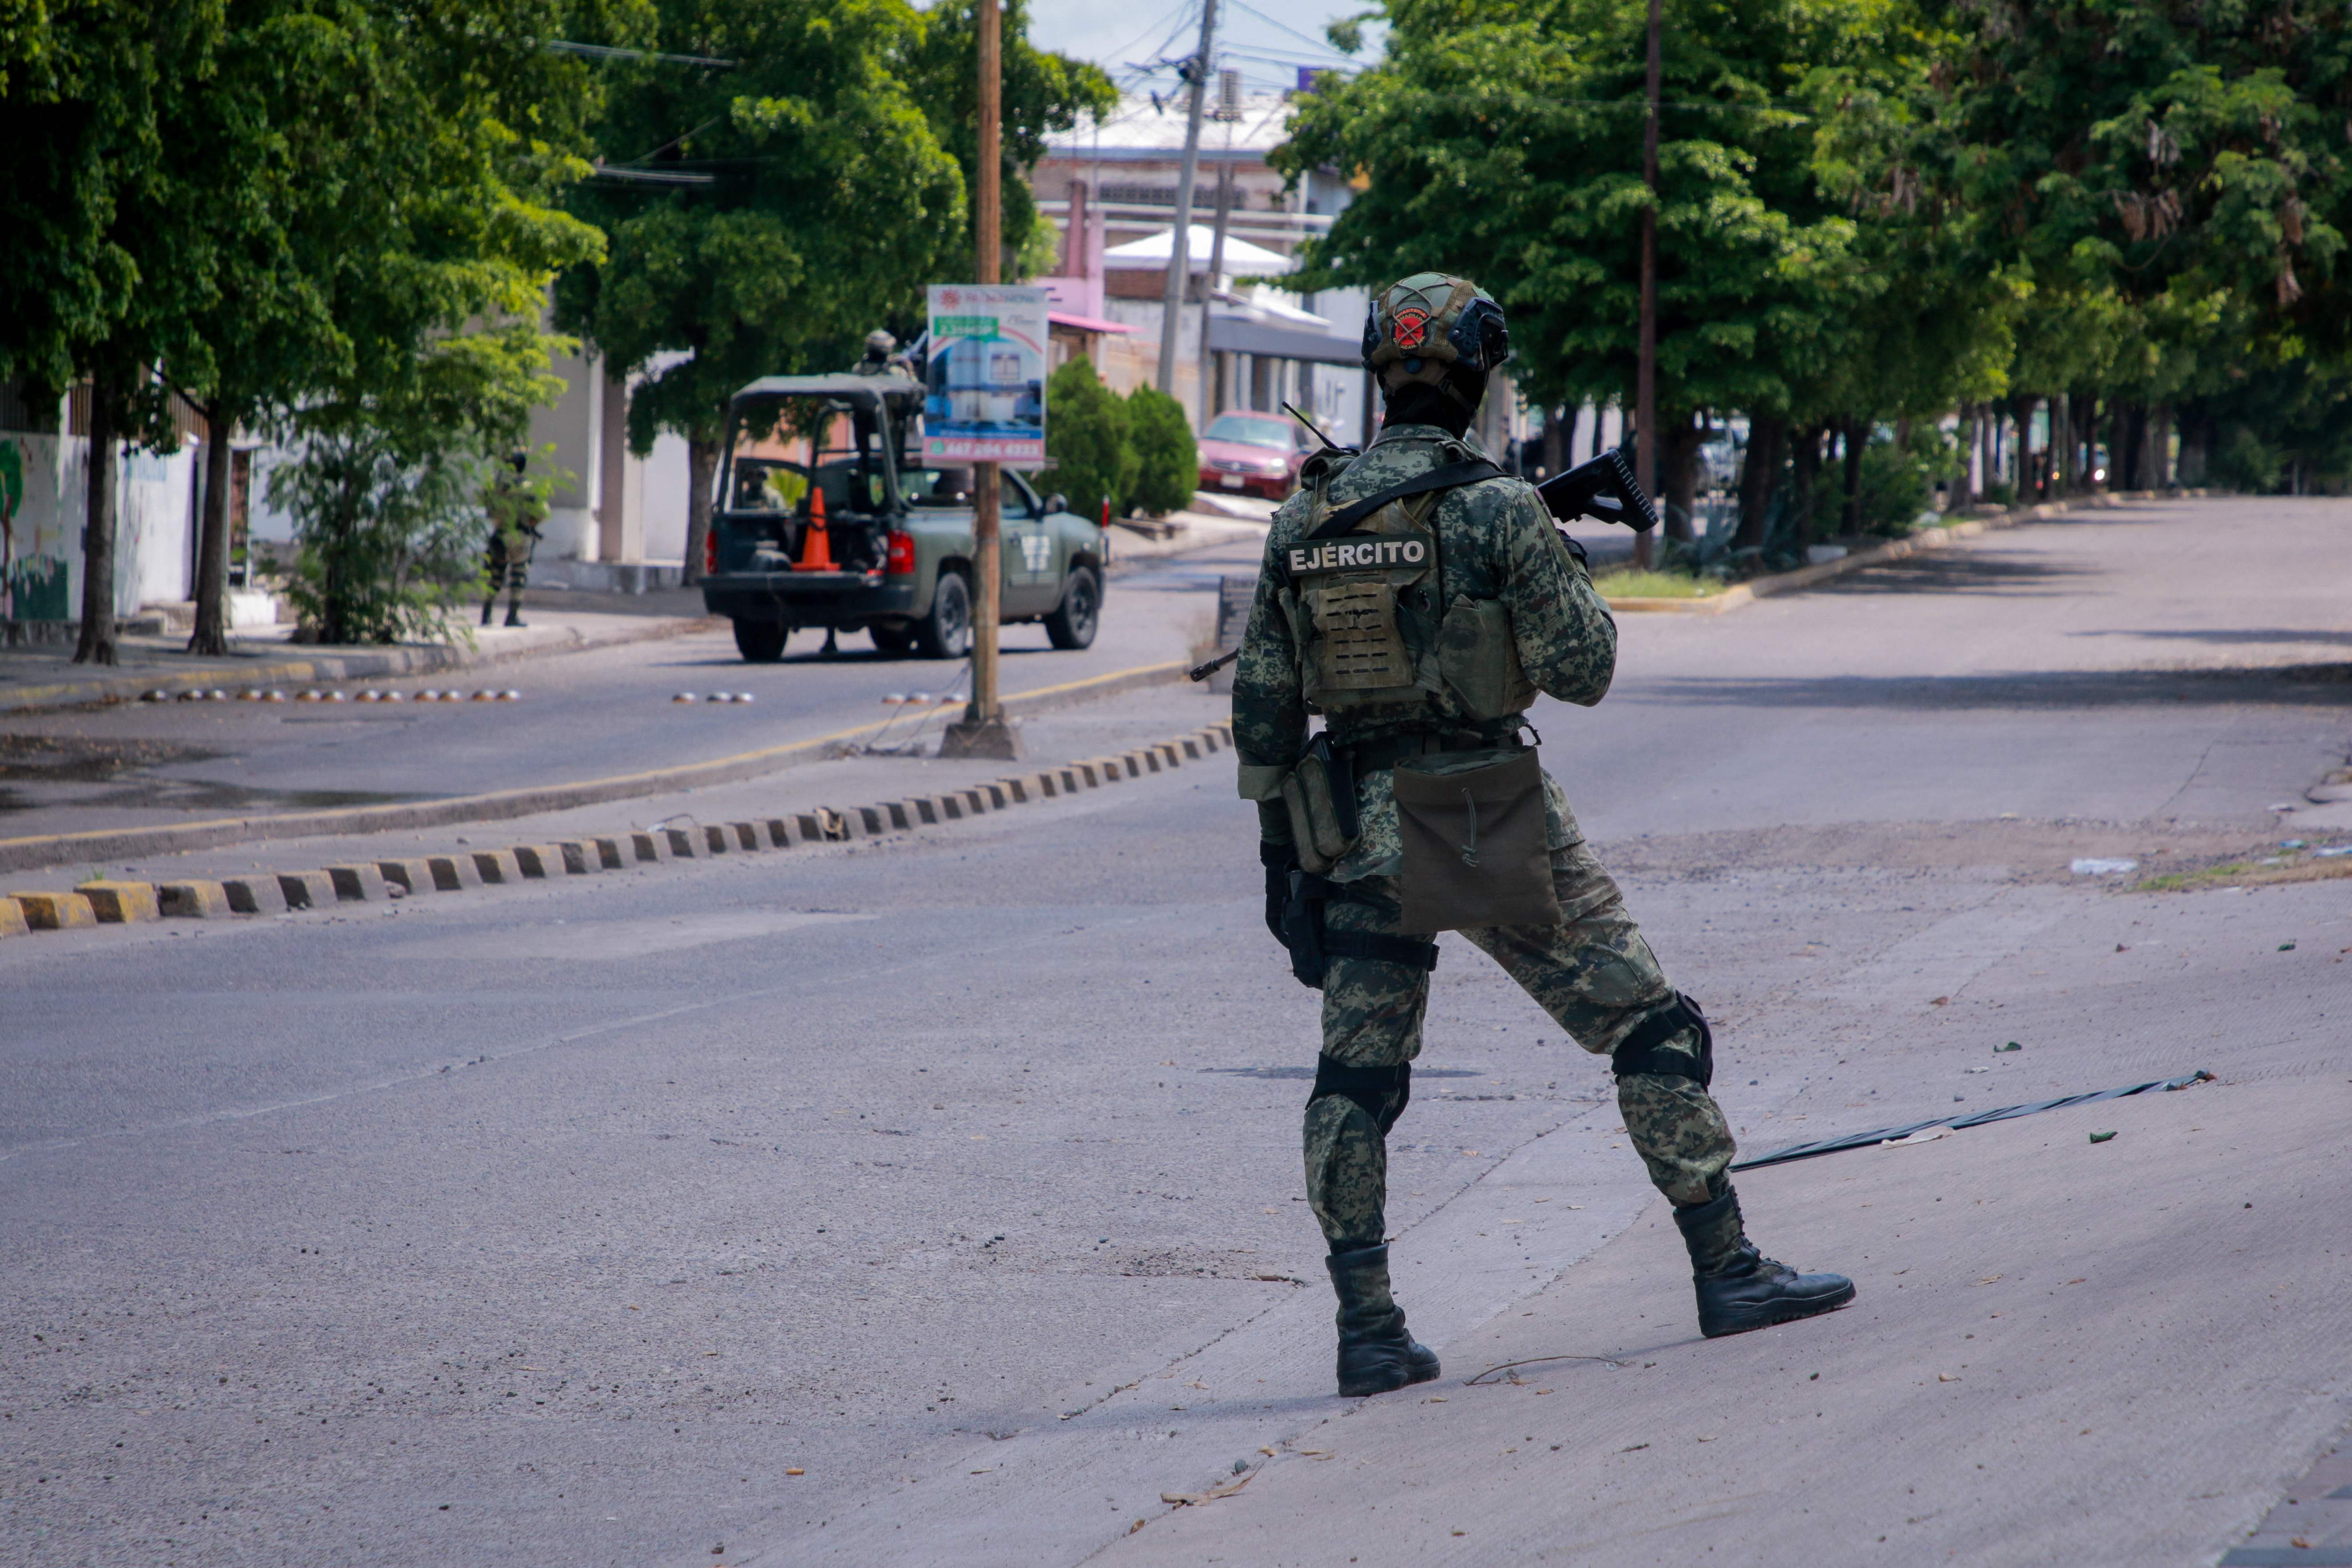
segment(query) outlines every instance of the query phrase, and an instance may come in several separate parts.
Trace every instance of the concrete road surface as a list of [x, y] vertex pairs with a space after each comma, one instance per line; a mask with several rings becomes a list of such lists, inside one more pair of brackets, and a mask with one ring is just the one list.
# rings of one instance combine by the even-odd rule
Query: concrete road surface
[[1718, 1019], [1717, 1089], [1748, 1151], [2207, 1068], [2218, 1082], [1752, 1173], [1740, 1186], [1766, 1250], [1858, 1279], [1850, 1311], [1725, 1342], [1696, 1340], [1675, 1236], [1620, 1132], [1606, 1074], [1470, 949], [1446, 938], [1413, 1104], [1391, 1145], [1400, 1297], [1448, 1365], [1440, 1384], [1367, 1402], [1330, 1395], [1330, 1304], [1295, 1152], [1315, 1013], [1260, 926], [1251, 816], [1221, 769], [1194, 768], [920, 838], [517, 888], [350, 915], [52, 933], [0, 947], [1, 1560], [65, 1563], [2214, 1563], [2242, 1542], [2331, 1562], [2297, 1491], [2352, 1417], [2352, 1310], [2344, 1293], [2352, 902], [2341, 879], [2173, 895], [2068, 873], [2078, 855], [2198, 865], [2288, 837], [2352, 842], [2303, 792], [2347, 763], [2349, 508], [2283, 500], [2155, 506], [2031, 528], [1715, 619], [1627, 618], [1619, 689], [1593, 712], [1541, 707], [1546, 752], [1675, 979]]

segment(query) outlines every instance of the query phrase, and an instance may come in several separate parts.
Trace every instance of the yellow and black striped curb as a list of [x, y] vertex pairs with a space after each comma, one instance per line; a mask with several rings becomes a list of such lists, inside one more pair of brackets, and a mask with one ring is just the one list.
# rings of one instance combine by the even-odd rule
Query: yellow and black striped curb
[[555, 879], [667, 862], [824, 844], [869, 841], [929, 828], [1169, 772], [1232, 748], [1231, 721], [1223, 721], [1118, 754], [1077, 760], [958, 789], [847, 807], [824, 807], [734, 821], [673, 826], [506, 847], [351, 862], [319, 868], [166, 881], [99, 880], [62, 892], [27, 891], [0, 897], [0, 939], [39, 931], [170, 919], [268, 915]]

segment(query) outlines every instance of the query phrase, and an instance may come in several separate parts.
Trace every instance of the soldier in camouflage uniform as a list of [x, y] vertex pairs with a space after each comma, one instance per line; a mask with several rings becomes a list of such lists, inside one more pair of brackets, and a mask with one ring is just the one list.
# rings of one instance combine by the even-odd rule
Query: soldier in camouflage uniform
[[526, 481], [528, 453], [519, 448], [509, 457], [509, 472], [500, 472], [485, 501], [491, 527], [485, 560], [488, 586], [480, 625], [490, 626], [500, 588], [509, 589], [509, 605], [505, 626], [519, 628], [525, 625], [520, 615], [520, 595], [527, 585], [530, 566], [545, 517], [545, 507]]
[[[1512, 760], [1534, 690], [1587, 707], [1601, 701], [1613, 677], [1616, 629], [1580, 557], [1533, 489], [1485, 463], [1465, 435], [1490, 370], [1508, 354], [1501, 310], [1465, 279], [1418, 273], [1376, 297], [1365, 331], [1365, 362], [1386, 394], [1387, 420], [1362, 455], [1325, 450], [1305, 466], [1300, 489], [1276, 515], [1232, 691], [1242, 795], [1260, 804], [1269, 927], [1290, 947], [1300, 979], [1321, 987], [1323, 1044], [1303, 1135], [1307, 1197], [1328, 1241], [1339, 1328], [1339, 1380], [1343, 1395], [1381, 1392], [1437, 1376], [1437, 1357], [1412, 1339], [1390, 1292], [1385, 1240], [1385, 1135], [1405, 1107], [1436, 948], [1403, 923], [1406, 850], [1395, 786], [1398, 766], [1444, 782]], [[1559, 917], [1532, 923], [1451, 925], [1494, 959], [1582, 1047], [1612, 1058], [1625, 1126], [1654, 1184], [1671, 1201], [1692, 1255], [1702, 1331], [1714, 1337], [1828, 1310], [1852, 1300], [1852, 1282], [1834, 1275], [1799, 1275], [1749, 1245], [1727, 1173], [1735, 1142], [1710, 1093], [1712, 1037], [1696, 1005], [1675, 992], [1580, 833], [1559, 785], [1522, 757], [1523, 777], [1540, 780], [1540, 847], [1532, 790], [1527, 809], [1530, 875], [1541, 880], [1546, 855]], [[1368, 658], [1399, 666], [1385, 677], [1349, 673]], [[1326, 714], [1322, 745], [1309, 749], [1308, 717]], [[1373, 565], [1316, 574], [1333, 559]], [[1435, 573], [1412, 574], [1426, 542]]]

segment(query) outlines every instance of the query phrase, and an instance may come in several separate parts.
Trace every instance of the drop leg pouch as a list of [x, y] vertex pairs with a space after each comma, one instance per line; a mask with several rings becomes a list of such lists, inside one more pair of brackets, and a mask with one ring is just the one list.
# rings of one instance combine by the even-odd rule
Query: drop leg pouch
[[1543, 780], [1537, 752], [1529, 750], [1436, 753], [1399, 762], [1392, 774], [1402, 855], [1399, 883], [1402, 931], [1418, 934], [1502, 925], [1558, 924], [1563, 918], [1550, 871]]

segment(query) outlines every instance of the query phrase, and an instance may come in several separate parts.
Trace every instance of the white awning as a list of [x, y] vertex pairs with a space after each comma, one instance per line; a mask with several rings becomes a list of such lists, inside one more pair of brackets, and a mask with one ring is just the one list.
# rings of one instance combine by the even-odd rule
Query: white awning
[[[1228, 232], [1222, 255], [1223, 271], [1229, 276], [1266, 276], [1290, 273], [1298, 266], [1295, 259], [1246, 241]], [[1171, 255], [1173, 227], [1103, 251], [1103, 265], [1107, 270], [1166, 270]], [[1205, 272], [1213, 248], [1214, 230], [1209, 224], [1190, 225], [1189, 270]]]

